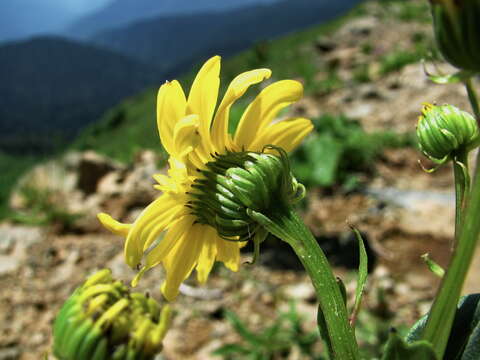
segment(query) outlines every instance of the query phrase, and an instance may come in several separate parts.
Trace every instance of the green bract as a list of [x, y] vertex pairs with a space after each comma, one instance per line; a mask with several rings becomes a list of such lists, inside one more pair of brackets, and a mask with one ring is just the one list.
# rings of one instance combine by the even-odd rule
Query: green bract
[[54, 325], [54, 339], [53, 350], [56, 357], [61, 360], [151, 360], [162, 350], [162, 341], [169, 326], [170, 310], [168, 306], [161, 309], [158, 303], [153, 299], [140, 293], [130, 293], [127, 287], [121, 282], [112, 279], [110, 270], [104, 269], [94, 274], [80, 287], [76, 290], [64, 304], [56, 317]]
[[417, 135], [420, 147], [423, 153], [430, 159], [438, 164], [442, 164], [456, 155], [458, 151], [467, 152], [478, 146], [479, 140], [479, 131], [477, 123], [473, 116], [451, 105], [444, 105], [438, 106], [426, 104], [423, 109], [417, 125]]
[[480, 43], [478, 39], [480, 38], [480, 0], [430, 0], [434, 25], [434, 30], [437, 43], [439, 49], [446, 60], [456, 67], [465, 70], [476, 72], [480, 72]]
[[247, 215], [247, 209], [267, 214], [272, 206], [279, 206], [283, 203], [290, 203], [298, 201], [304, 194], [304, 187], [292, 176], [286, 152], [279, 148], [267, 147], [278, 152], [280, 156], [265, 153], [247, 152], [239, 152], [216, 156], [215, 161], [207, 163], [208, 170], [202, 171], [203, 177], [196, 180], [193, 186], [192, 196], [196, 199], [190, 203], [193, 214], [197, 216], [198, 222], [207, 224], [217, 229], [218, 235], [227, 240], [242, 241], [252, 239], [261, 226]]

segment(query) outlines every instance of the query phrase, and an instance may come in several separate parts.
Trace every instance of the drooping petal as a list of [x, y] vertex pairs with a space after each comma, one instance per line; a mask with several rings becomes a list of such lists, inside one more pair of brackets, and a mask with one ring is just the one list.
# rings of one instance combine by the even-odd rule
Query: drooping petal
[[195, 114], [191, 114], [181, 119], [175, 126], [173, 138], [174, 144], [174, 151], [172, 155], [181, 160], [185, 158], [200, 142], [200, 136], [198, 131], [199, 123], [199, 116]]
[[203, 234], [201, 238], [202, 243], [197, 265], [196, 269], [197, 273], [197, 280], [201, 283], [205, 283], [212, 268], [214, 264], [217, 253], [216, 235], [216, 231], [213, 227], [207, 226], [203, 226]]
[[303, 94], [303, 87], [300, 82], [292, 80], [283, 80], [274, 83], [263, 89], [251, 104], [247, 108], [241, 118], [234, 138], [234, 141], [238, 148], [244, 148], [248, 149], [250, 145], [257, 136], [258, 132], [268, 125], [273, 120], [280, 110], [300, 99]]
[[178, 294], [180, 284], [189, 276], [197, 262], [202, 243], [199, 238], [203, 231], [202, 228], [206, 225], [195, 224], [189, 228], [185, 230], [178, 242], [168, 255], [163, 262], [167, 275], [166, 279], [162, 286], [162, 292], [167, 300], [172, 301]]
[[186, 97], [178, 81], [175, 80], [171, 82], [167, 82], [160, 87], [157, 98], [157, 126], [162, 144], [169, 154], [172, 154], [174, 141], [174, 131], [176, 123], [185, 116], [186, 106]]
[[290, 118], [271, 125], [262, 129], [257, 136], [249, 148], [249, 150], [256, 151], [262, 151], [265, 145], [274, 145], [282, 148], [286, 151], [289, 152], [296, 148], [300, 143], [313, 129], [313, 124], [309, 119], [303, 118]]
[[132, 226], [132, 224], [127, 224], [121, 223], [114, 219], [109, 215], [105, 213], [98, 213], [97, 217], [104, 227], [108, 229], [108, 230], [117, 235], [120, 235], [126, 237]]
[[217, 110], [212, 127], [212, 140], [217, 150], [221, 151], [225, 149], [226, 145], [228, 145], [228, 122], [230, 109], [234, 102], [242, 96], [247, 91], [249, 87], [262, 81], [269, 78], [271, 75], [271, 70], [267, 69], [257, 69], [251, 71], [245, 72], [237, 76], [230, 84]]
[[140, 263], [144, 250], [145, 245], [148, 245], [147, 241], [151, 232], [159, 233], [167, 227], [172, 218], [185, 208], [175, 200], [177, 199], [169, 194], [163, 194], [144, 209], [133, 224], [128, 234], [125, 244], [124, 253], [126, 262], [130, 267], [134, 268]]
[[166, 233], [164, 237], [160, 240], [159, 244], [152, 249], [146, 256], [146, 262], [145, 267], [149, 269], [159, 264], [168, 254], [183, 235], [184, 232], [191, 228], [196, 218], [190, 215], [187, 215], [173, 221], [175, 222], [169, 228]]
[[239, 250], [243, 243], [232, 241], [227, 241], [221, 238], [217, 234], [216, 238], [217, 248], [217, 261], [223, 262], [226, 267], [235, 272], [238, 271], [240, 260], [240, 250]]
[[204, 144], [209, 145], [210, 143], [210, 128], [213, 114], [217, 101], [219, 87], [220, 81], [219, 77], [220, 69], [220, 56], [214, 56], [205, 63], [199, 71], [191, 87], [187, 102], [187, 114], [195, 114], [199, 115], [200, 121], [199, 131]]

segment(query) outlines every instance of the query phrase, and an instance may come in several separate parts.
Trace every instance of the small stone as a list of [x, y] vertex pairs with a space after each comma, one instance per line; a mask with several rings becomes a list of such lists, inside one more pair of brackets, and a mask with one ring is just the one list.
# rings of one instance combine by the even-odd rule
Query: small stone
[[307, 283], [299, 283], [297, 284], [289, 285], [285, 286], [284, 291], [285, 295], [289, 298], [294, 299], [308, 301], [315, 298], [315, 293], [314, 289], [312, 285]]

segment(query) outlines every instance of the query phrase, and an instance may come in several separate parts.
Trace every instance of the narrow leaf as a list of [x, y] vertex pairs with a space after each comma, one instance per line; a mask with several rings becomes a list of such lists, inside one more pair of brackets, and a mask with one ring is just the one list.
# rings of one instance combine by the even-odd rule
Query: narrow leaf
[[441, 278], [443, 277], [445, 272], [444, 269], [430, 258], [429, 253], [426, 253], [421, 256], [422, 260], [423, 259], [430, 270], [430, 271], [436, 275]]
[[358, 273], [357, 284], [354, 307], [352, 312], [350, 321], [352, 326], [354, 326], [356, 317], [360, 308], [361, 304], [362, 297], [368, 274], [368, 258], [364, 243], [360, 233], [356, 228], [352, 227], [351, 228], [354, 232], [359, 244], [359, 257], [360, 257]]

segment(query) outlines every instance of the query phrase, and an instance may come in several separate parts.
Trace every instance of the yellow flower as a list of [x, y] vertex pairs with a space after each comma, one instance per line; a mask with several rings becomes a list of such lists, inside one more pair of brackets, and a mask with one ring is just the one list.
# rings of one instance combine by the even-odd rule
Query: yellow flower
[[230, 84], [221, 102], [215, 112], [219, 88], [220, 56], [214, 56], [202, 66], [193, 83], [187, 99], [178, 81], [166, 82], [159, 90], [157, 101], [157, 123], [161, 141], [170, 156], [168, 175], [159, 174], [154, 176], [157, 183], [156, 188], [162, 191], [162, 195], [145, 208], [133, 224], [121, 224], [102, 212], [98, 216], [103, 225], [112, 232], [126, 237], [125, 256], [127, 264], [135, 269], [144, 257], [145, 264], [139, 274], [163, 262], [167, 278], [162, 286], [163, 295], [170, 301], [177, 296], [180, 284], [196, 269], [198, 282], [202, 283], [206, 281], [215, 261], [221, 261], [232, 271], [238, 271], [240, 258], [239, 251], [243, 243], [223, 240], [217, 233], [216, 229], [206, 224], [200, 223], [189, 207], [192, 198], [188, 191], [208, 162], [214, 161], [214, 155], [246, 150], [259, 152], [267, 145], [271, 144], [289, 151], [296, 147], [313, 128], [311, 121], [304, 118], [292, 118], [281, 121], [273, 121], [279, 111], [301, 98], [303, 91], [301, 83], [291, 80], [284, 80], [275, 82], [264, 88], [243, 113], [234, 136], [228, 133], [229, 112], [232, 104], [244, 94], [250, 86], [269, 78], [271, 74], [270, 69], [257, 69], [240, 74]]

